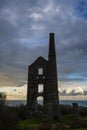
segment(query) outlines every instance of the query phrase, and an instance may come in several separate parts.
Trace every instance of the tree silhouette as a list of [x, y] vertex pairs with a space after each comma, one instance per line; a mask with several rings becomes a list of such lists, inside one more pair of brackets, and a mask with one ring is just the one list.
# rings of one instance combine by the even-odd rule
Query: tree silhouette
[[0, 93], [0, 106], [3, 106], [5, 102], [6, 98], [6, 97], [5, 93]]

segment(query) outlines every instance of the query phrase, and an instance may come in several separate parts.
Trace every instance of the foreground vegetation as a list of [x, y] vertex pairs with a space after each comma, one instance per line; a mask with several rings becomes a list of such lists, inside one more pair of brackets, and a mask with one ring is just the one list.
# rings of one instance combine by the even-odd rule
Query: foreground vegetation
[[[1, 100], [0, 105], [0, 130], [51, 130], [52, 127], [52, 130], [66, 130], [70, 129], [71, 130], [87, 130], [87, 108], [85, 107], [79, 107], [78, 112], [78, 114], [74, 114], [73, 111], [73, 110], [72, 106], [66, 105], [68, 106], [64, 105], [60, 105], [60, 118], [59, 120], [55, 120], [51, 121], [47, 120], [44, 119], [43, 116], [38, 115], [34, 113], [33, 117], [28, 118], [26, 112], [26, 105], [22, 105], [13, 107], [4, 105], [5, 100], [5, 96], [0, 95], [0, 102]], [[43, 107], [39, 105], [38, 104], [38, 108], [40, 112], [42, 111], [43, 113]]]
[[[32, 130], [35, 128], [38, 128], [38, 130], [46, 130], [50, 129], [51, 130], [51, 127], [56, 127], [60, 129], [58, 130], [65, 130], [69, 129], [74, 130], [72, 129], [77, 130], [87, 130], [87, 108], [85, 107], [79, 107], [79, 113], [78, 118], [77, 116], [75, 120], [75, 118], [73, 114], [72, 115], [73, 111], [71, 106], [69, 106], [61, 105], [60, 108], [61, 112], [60, 110], [61, 116], [59, 117], [61, 117], [59, 122], [57, 121], [47, 121], [43, 120], [43, 118], [42, 117], [38, 117], [36, 114], [35, 117], [32, 117], [28, 119], [27, 117], [26, 119], [26, 106], [24, 105], [17, 106], [13, 107], [2, 105], [0, 105], [0, 130], [30, 130], [32, 127]], [[38, 107], [40, 108], [38, 109], [43, 110], [41, 106]]]
[[87, 130], [87, 128], [79, 128], [77, 129], [70, 129], [73, 130]]

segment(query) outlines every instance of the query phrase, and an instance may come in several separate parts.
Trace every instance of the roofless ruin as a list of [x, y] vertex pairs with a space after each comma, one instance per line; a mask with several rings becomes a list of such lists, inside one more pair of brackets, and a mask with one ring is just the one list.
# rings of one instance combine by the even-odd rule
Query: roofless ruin
[[[38, 57], [30, 66], [29, 64], [28, 71], [28, 80], [27, 97], [27, 106], [29, 113], [30, 111], [34, 112], [36, 107], [37, 102], [37, 98], [40, 96], [43, 97], [43, 107], [47, 105], [48, 107], [48, 115], [50, 119], [53, 118], [59, 118], [57, 117], [59, 102], [58, 90], [57, 77], [57, 70], [56, 59], [55, 42], [55, 38], [54, 33], [50, 33], [49, 36], [49, 49], [48, 60], [47, 60], [42, 57]], [[40, 87], [41, 91], [39, 89]]]

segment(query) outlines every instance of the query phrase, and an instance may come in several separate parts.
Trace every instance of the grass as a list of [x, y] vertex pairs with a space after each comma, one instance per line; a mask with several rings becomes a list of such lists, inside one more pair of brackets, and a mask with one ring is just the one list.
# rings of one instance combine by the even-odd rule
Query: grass
[[[62, 118], [63, 122], [67, 122], [68, 120], [68, 122], [73, 120], [73, 118], [74, 118], [72, 114], [67, 115], [63, 116], [63, 120]], [[79, 114], [78, 119], [84, 121], [82, 120], [86, 120], [87, 122], [87, 116], [82, 117], [82, 115], [81, 117]]]
[[73, 130], [87, 130], [87, 128], [78, 128], [76, 129], [70, 129]]
[[[19, 122], [17, 126], [17, 129], [20, 130], [25, 130], [27, 128], [37, 128], [41, 126], [49, 126], [53, 124], [56, 124], [60, 126], [63, 124], [70, 126], [72, 122], [73, 119], [72, 114], [70, 115], [66, 115], [62, 117], [62, 122], [58, 123], [57, 121], [55, 122], [56, 121], [51, 121], [43, 122], [41, 118], [33, 118], [20, 121]], [[87, 122], [87, 116], [85, 117], [81, 117], [83, 116], [79, 117], [79, 120], [82, 121], [86, 120]], [[70, 130], [87, 130], [87, 128], [77, 128], [75, 129], [76, 128]]]
[[80, 120], [87, 120], [87, 116], [83, 116], [85, 117], [80, 117]]
[[22, 130], [24, 130], [26, 128], [35, 128], [39, 127], [42, 123], [42, 120], [39, 118], [34, 119], [32, 118], [33, 119], [29, 119], [22, 121], [20, 121], [17, 126], [19, 128]]

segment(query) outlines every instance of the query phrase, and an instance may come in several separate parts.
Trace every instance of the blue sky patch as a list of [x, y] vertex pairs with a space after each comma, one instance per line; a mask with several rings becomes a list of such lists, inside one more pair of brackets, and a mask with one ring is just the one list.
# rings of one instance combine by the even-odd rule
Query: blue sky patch
[[87, 2], [83, 0], [82, 0], [78, 3], [77, 4], [75, 8], [75, 14], [80, 17], [87, 19]]
[[33, 46], [31, 47], [35, 46], [40, 45], [42, 46], [46, 44], [45, 41], [46, 39], [47, 41], [47, 37], [42, 37], [35, 40], [31, 41], [30, 41], [26, 43], [28, 46]]

